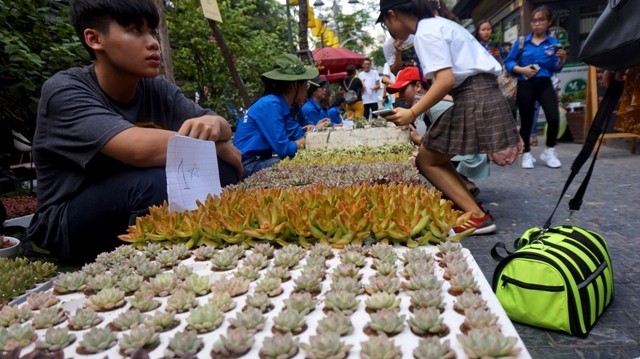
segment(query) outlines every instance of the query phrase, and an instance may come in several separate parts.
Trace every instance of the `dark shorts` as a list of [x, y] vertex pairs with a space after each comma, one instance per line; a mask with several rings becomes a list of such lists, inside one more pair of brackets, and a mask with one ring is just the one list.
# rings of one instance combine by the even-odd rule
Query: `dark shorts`
[[461, 85], [453, 89], [451, 94], [455, 104], [443, 114], [430, 128], [423, 138], [423, 144], [426, 148], [446, 154], [466, 155], [497, 152], [518, 144], [519, 136], [516, 124], [507, 101], [502, 94], [499, 88], [496, 76], [489, 74], [478, 74], [466, 79]]

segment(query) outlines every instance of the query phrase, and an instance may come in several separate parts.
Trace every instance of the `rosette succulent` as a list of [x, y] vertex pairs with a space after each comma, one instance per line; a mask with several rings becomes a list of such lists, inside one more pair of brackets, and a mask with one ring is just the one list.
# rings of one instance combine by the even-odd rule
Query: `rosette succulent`
[[25, 305], [21, 307], [10, 305], [4, 305], [0, 310], [0, 327], [8, 327], [14, 324], [18, 324], [23, 323], [31, 319], [32, 315], [32, 311], [29, 305]]
[[338, 278], [332, 282], [331, 287], [331, 291], [338, 291], [342, 290], [358, 295], [364, 293], [364, 289], [360, 282], [354, 278], [348, 277], [343, 278]]
[[17, 348], [24, 348], [33, 343], [37, 336], [36, 336], [34, 328], [31, 324], [28, 323], [23, 325], [19, 324], [14, 324], [6, 328], [0, 328], [0, 351], [4, 351], [9, 352]]
[[110, 288], [114, 287], [117, 281], [117, 277], [111, 273], [108, 272], [100, 274], [94, 276], [88, 277], [86, 283], [86, 289], [92, 293], [96, 293], [105, 288]]
[[281, 252], [286, 254], [290, 254], [297, 258], [298, 261], [302, 260], [306, 255], [308, 251], [304, 248], [300, 246], [296, 245], [286, 245], [280, 250]]
[[158, 243], [148, 242], [146, 246], [145, 246], [143, 250], [146, 256], [151, 258], [155, 258], [156, 255], [161, 252], [164, 248], [161, 244]]
[[515, 357], [520, 353], [521, 348], [516, 347], [517, 341], [516, 337], [506, 337], [497, 328], [485, 328], [481, 329], [471, 329], [467, 335], [457, 335], [457, 339], [463, 348], [465, 353], [471, 358], [508, 358]]
[[350, 315], [354, 313], [358, 309], [359, 301], [354, 293], [352, 293], [345, 291], [331, 291], [326, 294], [325, 299], [325, 308], [328, 310], [334, 310], [342, 312], [346, 315]]
[[233, 269], [237, 266], [238, 260], [234, 253], [228, 250], [224, 250], [216, 253], [211, 260], [212, 270], [217, 271], [225, 271]]
[[137, 252], [130, 255], [128, 260], [130, 265], [135, 268], [139, 266], [148, 261], [147, 257], [143, 254], [139, 252]]
[[455, 352], [451, 348], [449, 344], [449, 340], [441, 342], [438, 337], [429, 337], [431, 338], [421, 339], [417, 348], [413, 352], [414, 357], [417, 359], [455, 359], [456, 357]]
[[455, 295], [459, 295], [466, 291], [475, 293], [479, 293], [479, 286], [477, 282], [471, 273], [460, 273], [453, 276], [450, 281], [450, 292]]
[[89, 297], [86, 303], [86, 305], [96, 311], [109, 311], [119, 307], [124, 304], [124, 297], [125, 293], [119, 289], [113, 288], [105, 288], [100, 291], [96, 294]]
[[310, 337], [309, 344], [304, 343], [299, 344], [306, 353], [307, 358], [314, 359], [323, 359], [325, 358], [342, 359], [347, 357], [352, 345], [344, 343], [341, 339], [340, 335], [336, 333], [324, 333]]
[[365, 255], [367, 255], [369, 254], [369, 250], [361, 244], [352, 243], [350, 244], [349, 244], [344, 247], [344, 251], [353, 251], [361, 253]]
[[177, 243], [172, 246], [170, 250], [180, 259], [184, 259], [188, 258], [191, 254], [191, 250], [190, 250], [189, 246], [183, 243]]
[[158, 253], [157, 252], [155, 259], [162, 267], [166, 268], [170, 268], [174, 266], [179, 262], [179, 258], [178, 254], [171, 250], [164, 250]]
[[308, 264], [303, 267], [301, 271], [301, 275], [309, 276], [313, 276], [324, 279], [326, 276], [326, 269], [324, 265], [321, 266], [317, 265], [310, 265]]
[[191, 267], [184, 265], [180, 265], [178, 266], [173, 268], [173, 272], [176, 276], [178, 279], [183, 281], [189, 277], [190, 276], [194, 274], [193, 270]]
[[215, 254], [217, 253], [217, 249], [215, 247], [211, 246], [201, 246], [194, 250], [193, 253], [195, 260], [200, 261], [206, 261], [212, 259]]
[[202, 339], [198, 338], [196, 331], [187, 330], [180, 332], [176, 333], [170, 341], [167, 349], [165, 352], [165, 356], [170, 357], [174, 357], [181, 358], [189, 356], [194, 356], [201, 350], [203, 343]]
[[226, 277], [222, 277], [212, 284], [212, 290], [215, 292], [227, 292], [231, 297], [235, 297], [246, 293], [249, 289], [250, 284], [250, 280], [243, 278], [236, 277], [230, 278]]
[[375, 259], [373, 263], [372, 267], [374, 267], [378, 276], [396, 277], [397, 273], [397, 267], [392, 263], [381, 261], [377, 259]]
[[383, 309], [395, 309], [399, 307], [401, 300], [394, 294], [383, 292], [379, 292], [373, 294], [365, 301], [366, 307], [369, 311], [374, 312]]
[[369, 337], [369, 341], [361, 342], [361, 359], [402, 359], [402, 353], [400, 348], [395, 345], [393, 341], [389, 339], [386, 335], [382, 334], [382, 335], [373, 336]]
[[380, 259], [382, 257], [388, 256], [390, 252], [391, 253], [394, 253], [393, 246], [389, 245], [388, 243], [378, 242], [370, 246], [369, 253], [372, 257]]
[[53, 286], [54, 290], [58, 293], [63, 294], [71, 293], [81, 291], [86, 283], [87, 277], [86, 273], [79, 271], [74, 272], [60, 274], [53, 282]]
[[147, 317], [143, 324], [148, 327], [153, 329], [157, 332], [163, 332], [167, 330], [171, 329], [179, 324], [179, 322], [175, 317], [175, 312], [169, 311], [156, 311], [151, 317]]
[[471, 270], [468, 266], [467, 262], [463, 260], [458, 260], [460, 261], [453, 261], [449, 263], [445, 269], [445, 271], [444, 278], [449, 279], [458, 274], [465, 273], [471, 274]]
[[443, 300], [440, 290], [418, 290], [409, 293], [411, 305], [413, 309], [431, 308], [432, 307], [442, 311], [445, 307]]
[[159, 339], [159, 335], [154, 328], [149, 328], [145, 326], [134, 326], [128, 334], [123, 334], [120, 340], [120, 347], [125, 354], [130, 355], [137, 350], [143, 348], [147, 348], [154, 347], [158, 343]]
[[305, 264], [305, 267], [311, 267], [321, 269], [325, 269], [326, 267], [326, 261], [325, 257], [320, 256], [311, 254], [307, 257]]
[[498, 317], [493, 313], [487, 309], [477, 308], [473, 308], [465, 310], [465, 320], [461, 326], [463, 333], [464, 333], [471, 329], [492, 328], [500, 329], [498, 322]]
[[283, 252], [282, 249], [278, 251], [274, 252], [274, 256], [273, 261], [274, 266], [279, 267], [291, 268], [298, 264], [299, 260], [298, 256], [296, 254]]
[[402, 288], [408, 291], [427, 290], [441, 290], [443, 282], [433, 275], [421, 275], [412, 277], [406, 282], [402, 282]]
[[246, 298], [246, 303], [247, 307], [252, 307], [257, 309], [263, 313], [270, 311], [273, 307], [271, 301], [267, 295], [263, 293], [256, 293], [253, 295], [248, 295]]
[[260, 269], [253, 267], [244, 265], [236, 270], [233, 274], [236, 278], [237, 277], [245, 278], [251, 281], [254, 281], [259, 278], [260, 272], [259, 274]]
[[130, 309], [118, 315], [115, 320], [111, 323], [112, 327], [120, 331], [128, 330], [143, 323], [148, 318], [136, 309]]
[[294, 280], [295, 286], [293, 291], [302, 292], [308, 292], [312, 295], [321, 293], [322, 282], [322, 278], [312, 275], [306, 274], [302, 274], [295, 279]]
[[466, 260], [463, 253], [460, 251], [456, 252], [441, 253], [441, 263], [445, 265], [447, 265], [452, 262], [455, 261], [462, 261]]
[[187, 277], [183, 283], [184, 287], [188, 292], [192, 292], [197, 296], [205, 295], [209, 293], [211, 289], [210, 278], [209, 276], [201, 276], [196, 274], [192, 274]]
[[253, 248], [253, 253], [258, 253], [263, 255], [267, 258], [272, 258], [274, 253], [275, 249], [271, 244], [267, 243], [257, 243]]
[[277, 266], [267, 270], [264, 277], [280, 278], [283, 282], [287, 281], [291, 278], [291, 274], [288, 267], [281, 266]]
[[462, 246], [459, 242], [445, 241], [441, 243], [437, 245], [437, 246], [439, 250], [442, 254], [453, 252], [459, 252], [461, 251], [463, 247]]
[[66, 320], [66, 315], [62, 308], [54, 307], [50, 307], [41, 310], [33, 316], [32, 322], [36, 329], [43, 329], [52, 327]]
[[371, 322], [369, 323], [369, 327], [378, 334], [383, 333], [391, 336], [400, 333], [404, 329], [405, 325], [404, 323], [405, 319], [404, 315], [400, 316], [395, 309], [383, 309], [371, 314]]
[[361, 268], [365, 266], [366, 264], [366, 258], [362, 253], [351, 251], [343, 251], [340, 256], [340, 259], [342, 263], [348, 263], [352, 264], [357, 267]]
[[128, 264], [123, 264], [123, 265], [116, 267], [115, 267], [111, 269], [111, 273], [115, 278], [116, 282], [120, 279], [126, 276], [132, 275], [134, 272], [134, 268], [133, 268]]
[[255, 333], [262, 330], [266, 321], [266, 317], [257, 309], [253, 307], [249, 307], [242, 311], [237, 313], [235, 318], [229, 319], [231, 325], [236, 328], [243, 328], [247, 331], [251, 333]]
[[238, 259], [241, 259], [245, 254], [245, 249], [243, 246], [239, 245], [232, 245], [227, 247], [223, 250], [229, 252]]
[[83, 330], [88, 329], [97, 325], [103, 321], [101, 317], [97, 315], [93, 309], [89, 308], [81, 308], [76, 311], [74, 315], [68, 318], [68, 323], [71, 330]]
[[309, 255], [314, 256], [318, 256], [327, 259], [333, 256], [333, 253], [332, 248], [329, 244], [323, 243], [317, 242], [319, 243], [314, 244], [309, 251]]
[[142, 286], [144, 279], [141, 275], [135, 274], [131, 274], [121, 278], [116, 285], [126, 293], [132, 293], [138, 290]]
[[162, 268], [161, 264], [155, 261], [147, 261], [138, 266], [137, 269], [138, 274], [139, 274], [146, 278], [150, 278], [155, 276], [162, 272]]
[[314, 310], [316, 303], [310, 293], [304, 292], [299, 293], [292, 293], [288, 299], [285, 299], [284, 303], [286, 308], [293, 309], [305, 315]]
[[369, 284], [365, 286], [365, 291], [369, 294], [380, 292], [394, 293], [397, 294], [400, 288], [400, 282], [398, 278], [392, 277], [383, 276], [377, 275], [379, 276], [373, 276], [369, 278]]
[[287, 359], [291, 358], [297, 354], [299, 350], [298, 347], [299, 344], [298, 339], [293, 339], [293, 335], [291, 333], [281, 334], [277, 333], [270, 337], [266, 337], [263, 342], [263, 345], [260, 351], [260, 357], [266, 359]]
[[136, 251], [137, 250], [130, 245], [126, 244], [118, 247], [113, 251], [114, 254], [121, 257], [128, 257], [132, 254], [136, 252]]
[[481, 295], [472, 292], [466, 291], [459, 295], [456, 299], [453, 306], [454, 310], [459, 313], [464, 314], [466, 310], [471, 309], [485, 309], [487, 306], [487, 302], [483, 299]]
[[219, 353], [227, 357], [238, 357], [243, 355], [250, 350], [254, 342], [253, 333], [247, 331], [245, 328], [240, 327], [238, 328], [229, 328], [226, 333], [226, 335], [220, 335], [220, 340], [214, 344], [214, 350]]
[[265, 255], [258, 253], [252, 253], [250, 254], [245, 256], [245, 258], [243, 261], [243, 265], [249, 266], [261, 269], [265, 268], [269, 265], [269, 261]]
[[281, 281], [279, 278], [265, 277], [258, 282], [255, 289], [256, 293], [266, 293], [270, 297], [274, 297], [279, 295], [284, 291], [281, 287]]
[[135, 292], [133, 296], [129, 298], [129, 302], [133, 308], [135, 308], [142, 312], [147, 312], [157, 308], [161, 305], [160, 301], [154, 300], [155, 293], [151, 290], [148, 289], [144, 290], [139, 290]]
[[103, 265], [99, 263], [94, 262], [84, 265], [81, 270], [83, 272], [88, 276], [93, 276], [104, 273], [106, 271], [106, 267]]
[[192, 292], [188, 292], [183, 289], [178, 289], [168, 298], [167, 303], [167, 308], [178, 313], [186, 312], [188, 310], [197, 306], [198, 302], [196, 299], [195, 293]]
[[43, 341], [36, 341], [36, 348], [40, 350], [45, 350], [51, 352], [53, 352], [61, 350], [68, 346], [75, 341], [76, 337], [74, 334], [70, 334], [66, 328], [49, 328], [45, 333]]
[[199, 333], [204, 333], [212, 331], [220, 327], [224, 319], [222, 311], [212, 304], [205, 304], [191, 310], [186, 320], [188, 325]]
[[411, 262], [406, 265], [403, 272], [403, 276], [407, 279], [417, 276], [428, 275], [433, 275], [435, 268], [433, 262], [429, 261], [420, 260], [418, 261]]
[[325, 333], [327, 332], [336, 333], [342, 336], [348, 335], [352, 333], [354, 329], [353, 325], [349, 317], [341, 312], [336, 311], [328, 312], [326, 316], [318, 322], [318, 326], [317, 330], [319, 334]]
[[215, 292], [209, 300], [209, 304], [213, 305], [223, 312], [227, 312], [235, 308], [236, 304], [231, 297], [228, 292]]
[[428, 308], [418, 309], [414, 311], [413, 316], [408, 321], [410, 327], [413, 333], [417, 335], [437, 335], [446, 334], [448, 330], [447, 326], [443, 324], [443, 318], [440, 317], [440, 311], [432, 307]]
[[117, 341], [117, 337], [110, 329], [106, 328], [91, 328], [88, 332], [84, 334], [80, 342], [80, 346], [84, 352], [93, 354], [94, 353], [98, 353], [106, 350], [112, 347]]
[[159, 274], [149, 282], [149, 289], [153, 290], [154, 294], [159, 297], [166, 297], [178, 287], [180, 283], [177, 277], [172, 273], [162, 273]]
[[27, 296], [26, 300], [28, 304], [32, 310], [38, 310], [48, 308], [58, 303], [58, 299], [52, 292], [47, 291], [45, 292], [33, 292]]
[[359, 269], [354, 265], [350, 263], [341, 263], [336, 267], [332, 273], [333, 279], [340, 278], [348, 277], [355, 278], [359, 280], [363, 276], [359, 273]]
[[274, 323], [274, 327], [278, 332], [284, 333], [291, 332], [295, 334], [301, 333], [304, 329], [306, 325], [304, 315], [293, 309], [286, 309], [281, 312], [273, 319]]
[[406, 250], [402, 256], [402, 261], [405, 265], [409, 263], [412, 263], [418, 261], [427, 261], [431, 258], [423, 249], [417, 248]]

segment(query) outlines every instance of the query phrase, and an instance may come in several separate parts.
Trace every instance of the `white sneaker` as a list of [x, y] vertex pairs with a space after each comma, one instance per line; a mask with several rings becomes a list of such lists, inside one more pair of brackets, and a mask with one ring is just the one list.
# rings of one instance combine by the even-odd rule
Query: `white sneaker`
[[561, 167], [561, 163], [558, 158], [558, 155], [554, 148], [548, 148], [540, 155], [540, 159], [546, 163], [548, 167], [554, 168], [558, 168]]
[[521, 163], [521, 167], [524, 169], [530, 169], [534, 168], [534, 163], [536, 162], [535, 158], [530, 154], [532, 153], [527, 152], [522, 155]]

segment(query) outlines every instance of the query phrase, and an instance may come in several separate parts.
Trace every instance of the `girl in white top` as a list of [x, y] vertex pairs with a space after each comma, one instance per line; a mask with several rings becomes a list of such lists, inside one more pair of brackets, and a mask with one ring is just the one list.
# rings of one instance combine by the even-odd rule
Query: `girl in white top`
[[490, 233], [496, 229], [489, 214], [484, 212], [466, 189], [463, 182], [450, 161], [453, 156], [460, 155], [487, 153], [490, 159], [499, 165], [512, 164], [519, 151], [519, 137], [515, 122], [506, 100], [502, 95], [498, 86], [497, 77], [502, 67], [477, 41], [474, 36], [455, 22], [434, 15], [432, 0], [380, 0], [381, 13], [378, 20], [395, 38], [405, 38], [414, 33], [414, 45], [420, 68], [427, 79], [432, 79], [432, 85], [421, 100], [408, 109], [395, 109], [396, 113], [386, 118], [398, 125], [407, 125], [450, 93], [454, 100], [454, 105], [433, 124], [423, 139], [416, 162], [420, 171], [426, 178], [461, 210], [472, 213], [471, 218], [464, 224], [453, 229], [457, 233], [474, 230], [476, 234]]

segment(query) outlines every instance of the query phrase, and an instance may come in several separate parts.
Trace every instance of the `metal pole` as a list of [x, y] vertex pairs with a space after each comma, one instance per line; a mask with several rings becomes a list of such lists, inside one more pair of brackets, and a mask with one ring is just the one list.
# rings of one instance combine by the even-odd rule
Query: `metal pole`
[[287, 29], [290, 51], [293, 52], [295, 51], [293, 46], [292, 31], [291, 23], [290, 6], [290, 1], [286, 0], [286, 4], [287, 22]]

